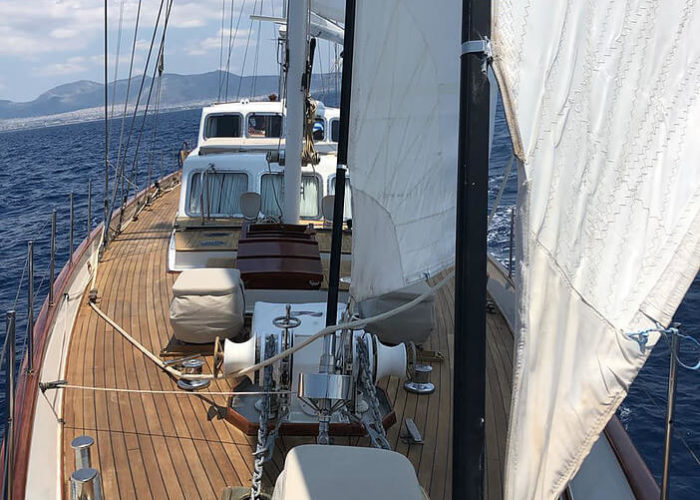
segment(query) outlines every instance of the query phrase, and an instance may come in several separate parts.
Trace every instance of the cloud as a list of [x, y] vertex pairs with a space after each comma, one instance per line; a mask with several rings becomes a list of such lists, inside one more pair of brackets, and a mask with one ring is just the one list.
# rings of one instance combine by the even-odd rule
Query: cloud
[[37, 74], [43, 76], [68, 75], [87, 72], [87, 68], [82, 63], [86, 62], [86, 58], [79, 56], [72, 57], [63, 62], [50, 64], [39, 68], [34, 72]]
[[61, 28], [57, 28], [50, 31], [49, 35], [53, 38], [58, 39], [68, 39], [73, 38], [78, 36], [80, 32], [74, 29]]
[[[0, 64], [16, 69], [4, 82], [6, 89], [3, 93], [10, 95], [15, 99], [23, 99], [72, 77], [101, 81], [104, 58], [102, 53], [104, 12], [102, 0], [0, 0]], [[251, 2], [247, 0], [174, 0], [168, 27], [168, 41], [166, 45], [166, 70], [187, 73], [210, 71], [218, 66], [220, 39], [222, 33], [227, 43], [228, 29], [222, 31], [222, 1], [225, 8], [224, 27], [229, 27], [232, 3], [235, 27], [242, 8], [240, 27], [231, 61], [232, 68], [241, 63], [242, 55], [240, 48], [247, 40], [253, 4], [260, 6], [261, 2]], [[134, 28], [139, 0], [108, 0], [109, 21], [110, 80], [114, 74], [120, 11], [123, 5], [121, 39], [119, 59], [119, 78], [125, 78], [128, 71]], [[142, 0], [134, 68], [134, 75], [142, 72], [161, 1], [157, 0]], [[270, 25], [263, 22], [264, 30], [260, 46], [266, 56], [259, 62], [263, 68], [270, 54], [274, 65], [274, 42], [268, 43], [273, 38], [266, 34]], [[280, 15], [282, 0], [264, 1], [263, 15]], [[160, 37], [160, 31], [156, 37], [156, 52]], [[159, 20], [162, 28], [164, 9]], [[251, 46], [255, 43], [257, 37], [251, 37]], [[34, 75], [29, 84], [26, 75]], [[172, 0], [163, 0], [165, 5]]]
[[[102, 3], [95, 0], [0, 0], [0, 41], [0, 55], [12, 55], [19, 56], [80, 50], [88, 47], [103, 35], [104, 13]], [[200, 28], [215, 20], [220, 20], [221, 12], [221, 0], [202, 0], [183, 3], [174, 1], [168, 27], [178, 29]], [[142, 3], [139, 25], [140, 38], [150, 38], [158, 13], [160, 2], [152, 1]], [[122, 26], [125, 33], [133, 29], [136, 19], [138, 2], [134, 0], [127, 0], [124, 5]], [[121, 0], [111, 0], [108, 7], [110, 32], [116, 34], [118, 27]], [[166, 0], [161, 15], [160, 21], [161, 27], [164, 19]], [[233, 5], [238, 9], [243, 1], [237, 0]]]
[[[216, 35], [211, 37], [206, 37], [187, 49], [188, 55], [203, 55], [216, 51], [217, 55], [220, 49], [223, 35], [224, 52], [227, 52], [229, 43], [229, 36], [232, 30], [226, 29], [219, 29]], [[248, 42], [248, 35], [251, 30], [243, 29], [239, 29], [236, 34], [234, 29], [235, 40], [232, 40], [234, 48], [245, 46]], [[250, 47], [255, 47], [256, 41], [251, 38], [250, 43]]]

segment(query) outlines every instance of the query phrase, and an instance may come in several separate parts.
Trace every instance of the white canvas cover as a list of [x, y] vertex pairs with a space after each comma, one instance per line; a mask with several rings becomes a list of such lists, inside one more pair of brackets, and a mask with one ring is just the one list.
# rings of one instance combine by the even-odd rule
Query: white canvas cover
[[378, 499], [428, 500], [418, 481], [412, 464], [405, 456], [395, 451], [364, 447], [335, 445], [331, 446], [305, 444], [297, 446], [291, 449], [285, 458], [284, 468], [277, 478], [271, 500], [314, 500], [331, 498], [335, 500]]
[[356, 12], [348, 158], [348, 167], [352, 177], [353, 242], [351, 292], [358, 301], [401, 288], [449, 265], [454, 259], [454, 228], [456, 189], [461, 4], [453, 1], [393, 0], [374, 1], [357, 0]]
[[516, 362], [507, 458], [505, 494], [507, 499], [554, 499], [561, 492], [618, 406], [648, 354], [624, 334], [654, 326], [652, 319], [667, 325], [698, 269], [700, 254], [700, 20], [698, 2], [685, 0], [645, 1], [602, 1], [500, 0], [494, 3], [493, 49], [496, 74], [499, 79], [516, 152], [522, 161], [517, 212], [521, 253], [518, 260], [519, 320], [516, 330]]
[[226, 268], [201, 268], [199, 269], [187, 269], [179, 275], [172, 288], [173, 296], [170, 305], [169, 319], [175, 338], [183, 342], [199, 344], [213, 342], [217, 336], [224, 338], [233, 338], [240, 332], [244, 324], [245, 303], [239, 269]]

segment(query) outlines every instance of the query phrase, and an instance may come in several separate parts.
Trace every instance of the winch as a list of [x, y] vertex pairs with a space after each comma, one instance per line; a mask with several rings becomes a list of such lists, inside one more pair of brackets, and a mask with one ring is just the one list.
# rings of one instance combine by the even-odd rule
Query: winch
[[[407, 372], [407, 349], [403, 343], [393, 346], [388, 346], [380, 342], [377, 337], [362, 330], [335, 332], [335, 348], [331, 367], [324, 366], [324, 338], [318, 338], [302, 349], [273, 363], [272, 377], [275, 392], [287, 387], [290, 392], [288, 413], [280, 431], [287, 434], [316, 435], [319, 421], [330, 425], [332, 434], [361, 435], [365, 432], [358, 421], [360, 414], [369, 408], [362, 390], [358, 383], [357, 341], [366, 345], [369, 362], [367, 369], [373, 384], [388, 376], [405, 377]], [[275, 353], [280, 353], [305, 341], [325, 327], [325, 303], [288, 304], [255, 302], [250, 338], [242, 342], [234, 342], [227, 339], [217, 347], [215, 369], [229, 375], [265, 360], [265, 340], [271, 336], [276, 343]], [[260, 396], [237, 396], [230, 401], [229, 420], [251, 435], [256, 431], [260, 405]], [[384, 424], [389, 425], [396, 420], [385, 394], [379, 389], [376, 396]], [[237, 391], [259, 391], [262, 386], [261, 373], [249, 372], [246, 379], [238, 384]], [[338, 318], [344, 313], [345, 306], [339, 305]], [[330, 406], [325, 407], [324, 400], [330, 402]]]

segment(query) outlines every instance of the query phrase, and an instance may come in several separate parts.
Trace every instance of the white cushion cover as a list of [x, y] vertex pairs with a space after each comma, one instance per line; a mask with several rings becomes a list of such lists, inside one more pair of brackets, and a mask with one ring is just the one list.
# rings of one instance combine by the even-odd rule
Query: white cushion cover
[[232, 293], [236, 288], [240, 286], [240, 273], [238, 269], [230, 268], [202, 268], [200, 269], [191, 269], [183, 271], [177, 279], [173, 286], [172, 292], [175, 297], [183, 295], [224, 295]]
[[173, 286], [173, 298], [170, 305], [170, 321], [175, 338], [183, 342], [200, 344], [213, 342], [217, 336], [224, 338], [235, 337], [243, 328], [245, 307], [240, 273], [237, 269], [223, 268], [188, 269], [182, 272]]
[[380, 499], [424, 500], [426, 498], [418, 482], [414, 468], [408, 459], [403, 455], [393, 451], [373, 448], [327, 445], [303, 445], [293, 448], [287, 455], [283, 472], [278, 476], [272, 500], [319, 500], [331, 498], [335, 500]]

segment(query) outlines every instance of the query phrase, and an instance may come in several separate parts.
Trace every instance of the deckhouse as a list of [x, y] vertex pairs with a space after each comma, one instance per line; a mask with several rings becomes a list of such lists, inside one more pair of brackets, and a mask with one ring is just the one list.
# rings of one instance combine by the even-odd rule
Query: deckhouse
[[[282, 214], [284, 194], [285, 115], [282, 101], [242, 101], [234, 103], [218, 104], [203, 108], [197, 144], [183, 162], [182, 183], [176, 221], [171, 240], [168, 263], [169, 270], [176, 271], [196, 267], [227, 264], [235, 255], [235, 239], [231, 234], [239, 232], [245, 220], [279, 220]], [[335, 191], [336, 154], [339, 125], [339, 109], [326, 107], [318, 101], [312, 135], [314, 146], [320, 160], [317, 165], [309, 164], [302, 166], [302, 175], [300, 209], [300, 223], [322, 227], [330, 221], [324, 217], [324, 206], [328, 207]], [[346, 219], [351, 217], [350, 188], [346, 183]]]

